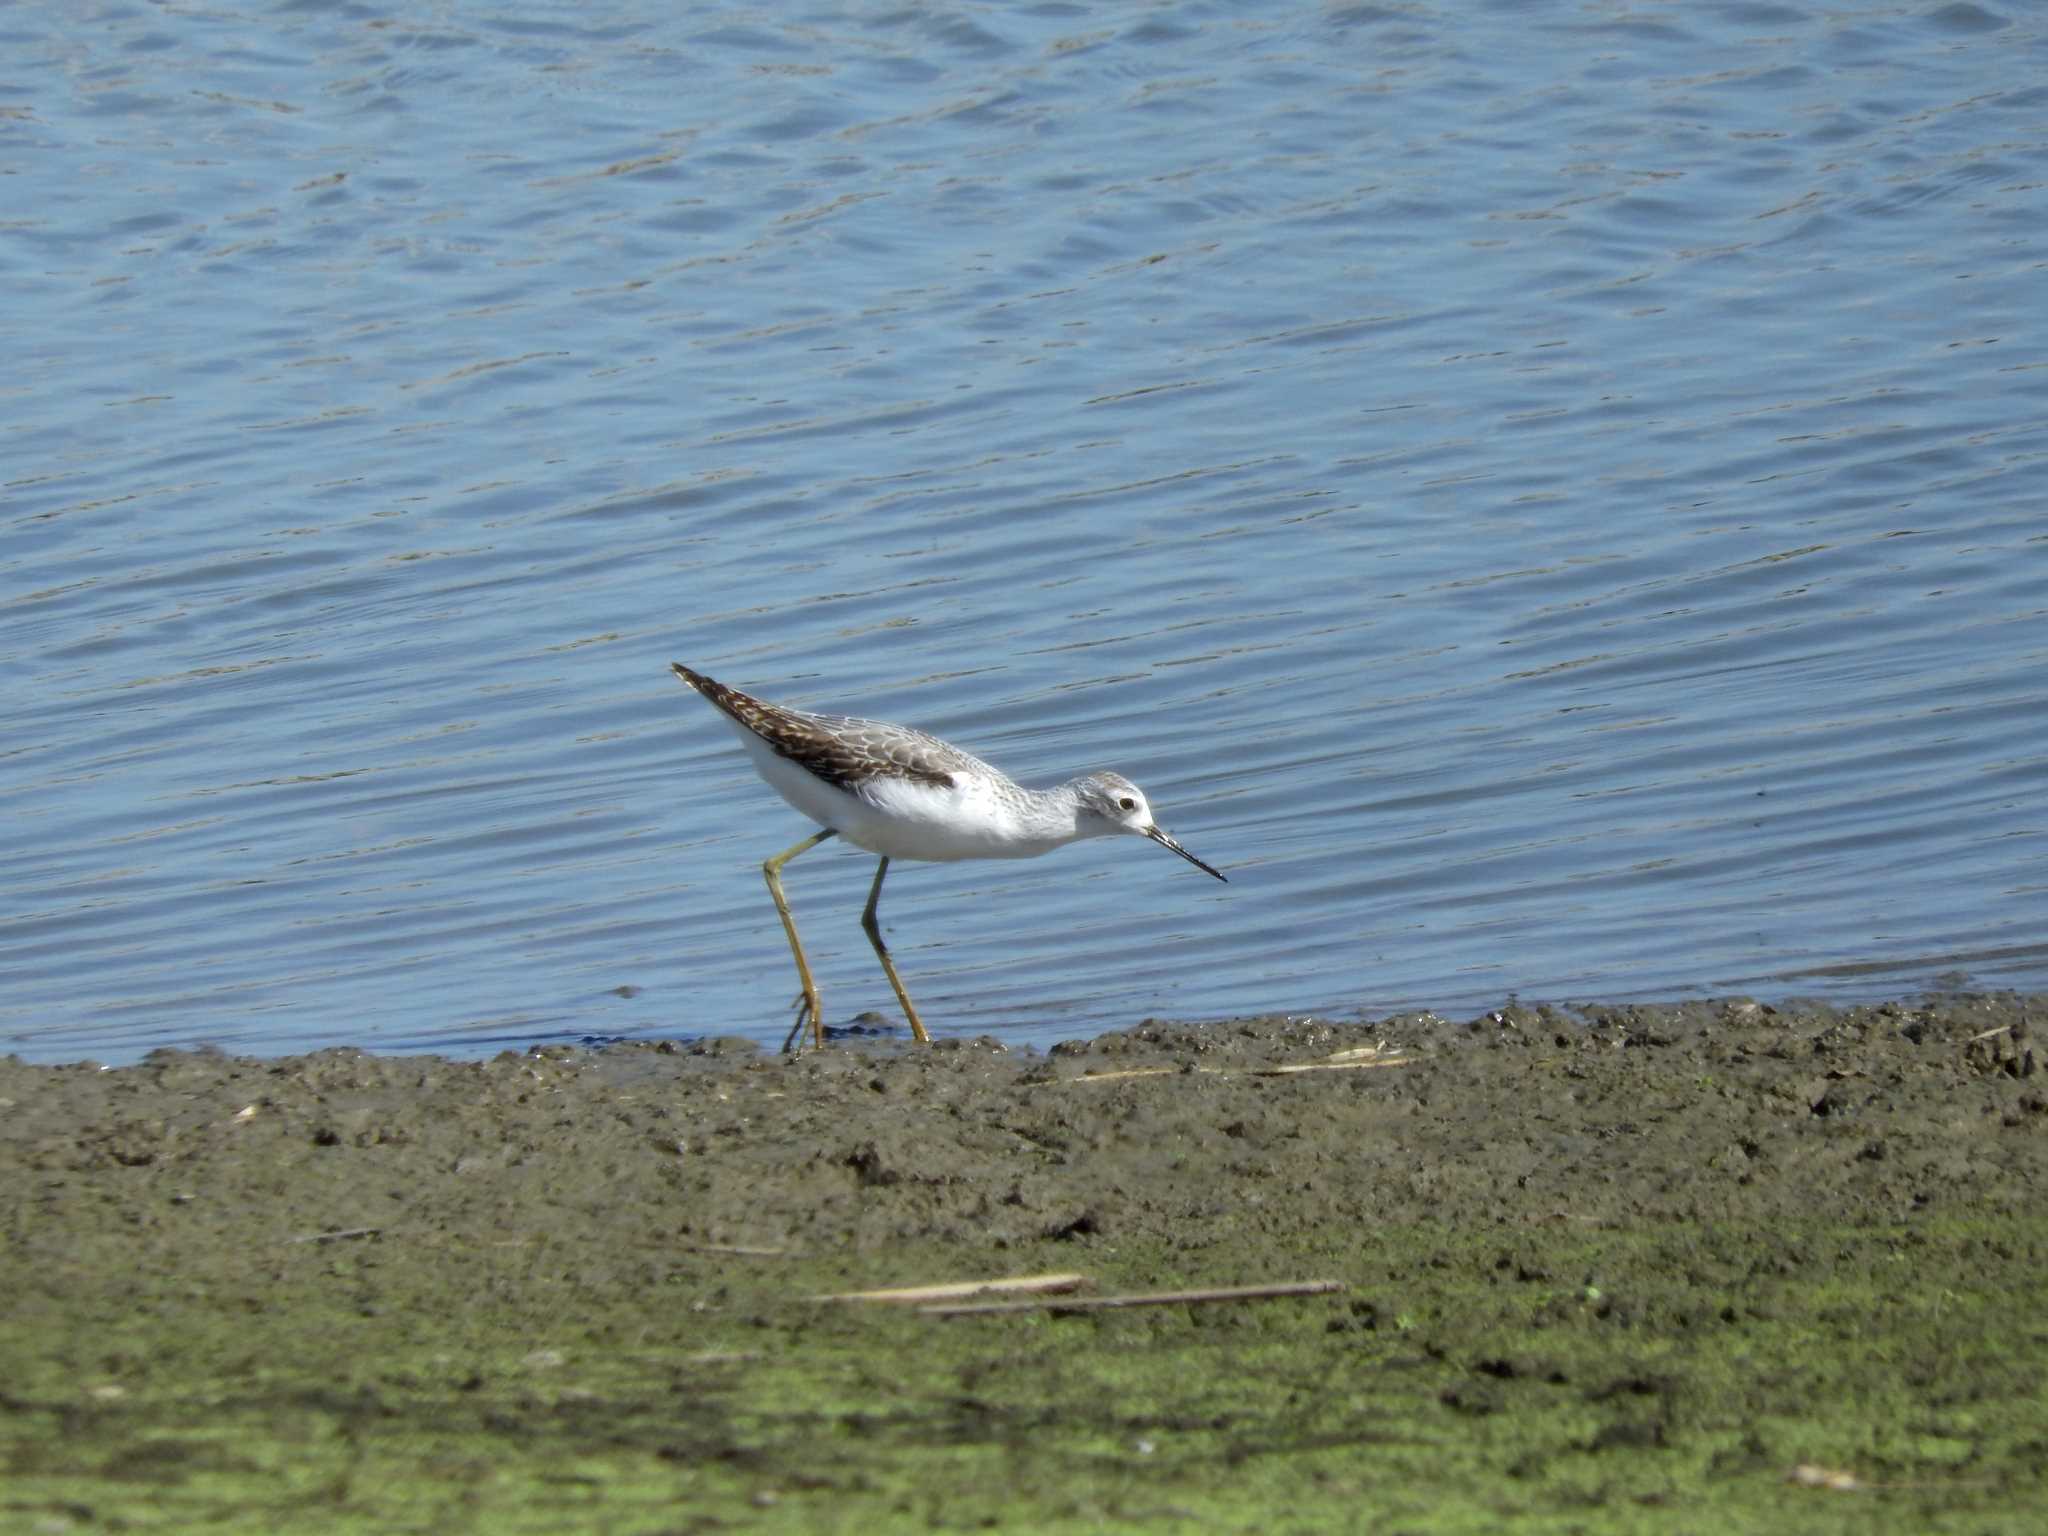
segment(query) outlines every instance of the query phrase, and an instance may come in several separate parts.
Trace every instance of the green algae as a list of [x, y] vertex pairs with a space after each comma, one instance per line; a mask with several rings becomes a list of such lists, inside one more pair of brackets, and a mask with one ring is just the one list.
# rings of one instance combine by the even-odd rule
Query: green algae
[[[6, 1515], [42, 1517], [38, 1528], [431, 1530], [924, 1529], [1340, 1529], [1368, 1514], [1380, 1529], [1633, 1531], [1677, 1510], [1711, 1528], [2019, 1530], [2043, 1488], [2043, 1224], [2010, 1216], [1935, 1230], [1819, 1230], [1791, 1242], [1775, 1231], [1522, 1232], [1513, 1244], [1426, 1227], [1378, 1230], [1346, 1254], [1317, 1244], [1291, 1267], [1350, 1278], [1337, 1297], [1114, 1313], [936, 1319], [901, 1310], [779, 1300], [706, 1312], [692, 1296], [559, 1297], [560, 1307], [465, 1306], [439, 1294], [368, 1317], [318, 1306], [318, 1293], [351, 1280], [345, 1265], [256, 1314], [190, 1297], [96, 1329], [90, 1350], [40, 1348], [9, 1328]], [[1854, 1469], [1859, 1488], [1836, 1493], [1787, 1483], [1799, 1464]], [[1159, 1268], [1122, 1253], [1104, 1281], [1158, 1279]], [[801, 1265], [772, 1277], [799, 1288], [843, 1279]], [[1989, 1252], [2005, 1255], [2010, 1288], [1992, 1289]], [[1690, 1254], [1710, 1262], [1681, 1275], [1672, 1260]]]
[[[969, 1054], [844, 1058], [790, 1069], [745, 1057], [669, 1079], [670, 1062], [254, 1063], [180, 1056], [98, 1079], [11, 1066], [0, 1272], [0, 1530], [673, 1531], [2016, 1531], [2036, 1529], [2048, 1456], [2048, 1218], [2039, 1197], [2048, 1122], [2019, 1054], [1970, 1055], [1981, 1013], [1935, 1028], [1916, 1010], [1923, 1040], [1894, 1044], [1895, 1020], [1857, 1020], [1870, 1094], [1818, 1115], [1812, 1043], [1842, 1035], [1842, 1020], [1759, 1021], [1747, 1055], [1727, 1025], [1653, 1052], [1583, 1044], [1436, 1056], [1427, 1073], [1099, 1084]], [[1344, 1281], [1330, 1297], [958, 1318], [806, 1298], [855, 1288], [1054, 1269], [1086, 1270], [1097, 1294], [1315, 1277]], [[1645, 1131], [1599, 1137], [1624, 1098]], [[1575, 1102], [1528, 1090], [1547, 1078], [1575, 1084]]]

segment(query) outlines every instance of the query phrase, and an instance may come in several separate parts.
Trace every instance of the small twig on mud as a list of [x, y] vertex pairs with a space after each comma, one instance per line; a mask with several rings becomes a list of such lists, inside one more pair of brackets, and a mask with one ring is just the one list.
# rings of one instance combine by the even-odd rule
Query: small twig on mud
[[777, 1247], [731, 1244], [683, 1244], [683, 1251], [753, 1257], [777, 1257], [786, 1256], [793, 1250], [783, 1247]]
[[1324, 1062], [1277, 1065], [1250, 1069], [1250, 1076], [1283, 1075], [1312, 1072], [1354, 1070], [1409, 1065], [1414, 1058], [1403, 1056], [1386, 1056], [1363, 1060], [1332, 1060]]
[[1347, 1288], [1345, 1282], [1330, 1280], [1313, 1281], [1175, 1291], [1086, 1298], [1054, 1298], [1027, 1301], [934, 1305], [919, 1308], [927, 1316], [954, 1316], [1041, 1311], [1073, 1311], [1284, 1298], [1341, 1292]]
[[1982, 1032], [1971, 1037], [1971, 1042], [1983, 1040], [2010, 1033], [2011, 1025], [2003, 1025]]
[[307, 1234], [289, 1239], [289, 1243], [323, 1243], [380, 1236], [383, 1230], [375, 1225]]
[[1784, 1481], [1797, 1486], [1840, 1492], [1858, 1492], [1930, 1489], [1987, 1488], [1993, 1485], [1988, 1480], [1948, 1480], [1874, 1481], [1862, 1479], [1847, 1471], [1808, 1463], [1794, 1465]]
[[1374, 1046], [1340, 1051], [1321, 1061], [1259, 1066], [1249, 1068], [1150, 1066], [1087, 1073], [1066, 1082], [1095, 1083], [1146, 1077], [1184, 1075], [1190, 1072], [1201, 1075], [1236, 1076], [1244, 1075], [1259, 1076], [1287, 1075], [1311, 1072], [1356, 1070], [1408, 1065], [1416, 1058], [1391, 1051], [1383, 1042]]
[[1072, 1271], [978, 1281], [966, 1281], [813, 1296], [807, 1299], [817, 1302], [873, 1302], [895, 1304], [912, 1304], [946, 1301], [986, 1294], [1045, 1294], [1071, 1291], [1089, 1282], [1086, 1275]]
[[1797, 1464], [1788, 1474], [1786, 1481], [1798, 1486], [1824, 1489], [1830, 1491], [1861, 1491], [1869, 1486], [1848, 1472], [1807, 1463]]

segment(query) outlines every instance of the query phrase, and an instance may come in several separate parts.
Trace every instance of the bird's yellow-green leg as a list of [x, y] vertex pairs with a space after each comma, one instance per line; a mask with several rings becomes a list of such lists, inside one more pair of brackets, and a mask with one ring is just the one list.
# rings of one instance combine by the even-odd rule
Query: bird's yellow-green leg
[[886, 856], [881, 858], [862, 920], [862, 925], [884, 969], [917, 1041], [929, 1044], [929, 1036], [917, 1013], [893, 964], [881, 935], [877, 918], [877, 908], [880, 891], [890, 860]]
[[799, 940], [791, 911], [780, 881], [780, 870], [788, 861], [834, 836], [834, 829], [824, 829], [764, 862], [764, 874], [783, 924], [799, 974], [802, 991], [796, 1021], [782, 1049], [789, 1053], [808, 1019], [816, 1045], [823, 1046], [824, 1036], [819, 995]]

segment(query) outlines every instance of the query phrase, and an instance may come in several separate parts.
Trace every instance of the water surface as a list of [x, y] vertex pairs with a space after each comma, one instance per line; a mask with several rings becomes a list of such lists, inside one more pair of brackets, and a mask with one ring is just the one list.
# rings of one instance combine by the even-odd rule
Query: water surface
[[[740, 1031], [779, 1041], [795, 979], [757, 865], [807, 832], [665, 667], [674, 658], [777, 700], [922, 724], [1039, 783], [1099, 765], [1127, 772], [1227, 887], [1138, 842], [1088, 843], [1037, 861], [892, 870], [883, 917], [928, 1023], [1038, 1045], [1159, 1013], [1473, 1011], [1512, 995], [1556, 1001], [2048, 985], [2048, 529], [2040, 491], [2048, 431], [2048, 85], [2043, 24], [2026, 8], [1074, 6], [579, 11], [518, 1], [492, 9], [18, 7], [5, 17], [0, 337], [10, 368], [0, 476], [0, 1050], [121, 1061], [166, 1042], [274, 1052], [338, 1043], [469, 1052], [546, 1038]], [[821, 848], [789, 880], [832, 1018], [893, 1008], [857, 923], [873, 861]]]

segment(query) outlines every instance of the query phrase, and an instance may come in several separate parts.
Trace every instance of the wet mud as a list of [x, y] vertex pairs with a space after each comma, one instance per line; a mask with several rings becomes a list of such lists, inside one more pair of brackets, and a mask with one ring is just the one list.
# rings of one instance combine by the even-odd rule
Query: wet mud
[[[2033, 1030], [2048, 999], [1970, 996], [1846, 1009], [1733, 1001], [1572, 1011], [1518, 1006], [1468, 1020], [1159, 1022], [1037, 1055], [981, 1039], [845, 1045], [786, 1059], [733, 1040], [512, 1054], [476, 1063], [334, 1051], [275, 1061], [167, 1051], [120, 1070], [0, 1064], [0, 1529], [438, 1530], [1619, 1530], [1683, 1528], [2027, 1531], [2048, 1503], [2048, 1083]], [[1056, 1271], [1084, 1274], [1080, 1298], [1330, 1280], [1328, 1294], [945, 1317], [821, 1295]]]

